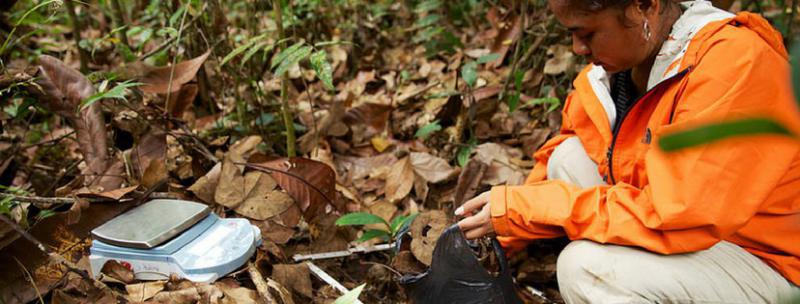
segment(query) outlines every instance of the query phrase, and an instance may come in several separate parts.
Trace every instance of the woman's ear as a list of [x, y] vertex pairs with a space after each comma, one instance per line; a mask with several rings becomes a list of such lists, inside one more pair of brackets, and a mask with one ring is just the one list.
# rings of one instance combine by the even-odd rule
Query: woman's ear
[[661, 0], [632, 0], [631, 4], [639, 13], [645, 16], [650, 17], [656, 15], [660, 12], [661, 8]]

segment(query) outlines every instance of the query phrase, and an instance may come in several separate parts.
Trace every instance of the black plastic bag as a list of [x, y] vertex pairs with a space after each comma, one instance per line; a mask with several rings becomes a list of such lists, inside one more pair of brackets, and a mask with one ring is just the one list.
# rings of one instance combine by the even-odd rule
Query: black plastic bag
[[435, 303], [522, 303], [515, 290], [504, 253], [496, 239], [492, 238], [491, 242], [494, 253], [497, 257], [500, 269], [497, 277], [490, 274], [481, 264], [458, 226], [454, 225], [444, 231], [438, 240], [434, 250], [430, 268], [425, 272], [414, 275], [406, 275], [400, 278], [400, 283], [404, 286], [410, 297], [416, 304]]

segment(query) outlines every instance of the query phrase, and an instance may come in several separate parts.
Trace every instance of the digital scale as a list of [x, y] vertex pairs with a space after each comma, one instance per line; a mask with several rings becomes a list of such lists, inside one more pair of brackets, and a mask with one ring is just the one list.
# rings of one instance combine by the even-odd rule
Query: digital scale
[[190, 201], [167, 199], [157, 199], [148, 202], [121, 215], [92, 230], [93, 241], [90, 250], [90, 262], [93, 275], [97, 278], [104, 264], [111, 259], [132, 270], [138, 280], [161, 280], [168, 279], [172, 273], [195, 282], [211, 282], [237, 269], [250, 258], [262, 241], [259, 229], [250, 224], [248, 220], [239, 218], [221, 218], [214, 214], [207, 205]]

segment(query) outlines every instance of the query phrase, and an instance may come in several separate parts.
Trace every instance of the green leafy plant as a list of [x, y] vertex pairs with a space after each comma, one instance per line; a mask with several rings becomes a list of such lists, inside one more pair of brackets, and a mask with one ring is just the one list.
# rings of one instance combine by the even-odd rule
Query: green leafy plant
[[493, 54], [495, 53], [481, 56], [476, 61], [472, 61], [465, 64], [461, 67], [461, 73], [462, 77], [470, 88], [474, 88], [478, 79], [478, 75], [477, 68], [479, 64], [483, 64], [497, 60], [500, 57], [499, 54]]
[[429, 123], [417, 130], [415, 134], [415, 138], [418, 138], [423, 140], [427, 139], [430, 135], [438, 131], [442, 130], [442, 126], [440, 125], [439, 120], [435, 120], [435, 121]]
[[552, 97], [545, 97], [541, 98], [537, 98], [532, 100], [528, 102], [528, 104], [533, 105], [548, 105], [547, 107], [547, 111], [548, 113], [553, 111], [557, 109], [561, 104], [560, 100], [558, 98]]
[[386, 241], [393, 240], [402, 229], [410, 224], [419, 213], [415, 213], [407, 216], [402, 215], [395, 217], [390, 223], [378, 216], [370, 213], [362, 212], [356, 212], [347, 214], [339, 218], [335, 223], [338, 226], [353, 226], [360, 225], [379, 224], [383, 225], [387, 229], [367, 229], [356, 242], [363, 242], [375, 238], [380, 238]]
[[142, 85], [142, 83], [134, 82], [130, 80], [122, 82], [110, 89], [106, 90], [105, 89], [110, 81], [106, 80], [101, 83], [100, 87], [99, 92], [91, 96], [82, 102], [80, 108], [81, 110], [88, 107], [99, 100], [108, 98], [111, 99], [116, 99], [127, 100], [125, 96], [125, 92], [127, 89]]

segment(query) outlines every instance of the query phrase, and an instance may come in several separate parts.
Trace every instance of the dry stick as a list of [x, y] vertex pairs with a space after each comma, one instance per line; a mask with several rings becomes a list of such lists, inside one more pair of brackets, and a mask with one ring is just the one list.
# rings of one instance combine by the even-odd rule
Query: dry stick
[[[28, 203], [38, 207], [42, 207], [50, 205], [66, 205], [75, 204], [77, 200], [75, 198], [59, 197], [46, 197], [26, 196], [22, 196], [0, 193], [0, 199], [10, 198], [13, 201]], [[148, 197], [158, 199], [177, 199], [176, 195], [166, 192], [154, 192]], [[85, 199], [91, 203], [97, 203], [115, 201], [110, 199], [92, 198], [87, 198]], [[120, 199], [119, 202], [128, 202], [134, 200], [133, 198]], [[141, 196], [145, 192], [134, 192], [137, 196]]]
[[[288, 80], [285, 71], [283, 75], [277, 75], [281, 77], [281, 88], [280, 95], [282, 107], [281, 110], [286, 132], [286, 142], [287, 156], [292, 157], [296, 157], [296, 146], [295, 148], [296, 141], [292, 115], [289, 108], [288, 95]], [[285, 35], [282, 22], [282, 11], [281, 0], [273, 0], [273, 8], [276, 14], [276, 23], [279, 36], [279, 41], [284, 39]]]
[[[178, 37], [172, 37], [165, 41], [160, 45], [148, 52], [139, 57], [138, 61], [143, 61], [148, 58], [154, 55], [163, 50], [172, 44]], [[181, 27], [181, 31], [185, 30], [200, 18], [200, 17], [204, 15], [203, 12], [199, 13], [188, 22]]]
[[[170, 73], [168, 81], [167, 93], [165, 99], [165, 103], [164, 116], [169, 118], [170, 114], [169, 110], [170, 108], [170, 97], [172, 89], [172, 82], [174, 78], [175, 71], [177, 64], [177, 49], [176, 53], [173, 59], [172, 65], [170, 69]], [[188, 8], [191, 2], [187, 2], [186, 6], [182, 15], [181, 21], [175, 44], [176, 48], [180, 44], [180, 40], [182, 36], [184, 28], [185, 19], [189, 9]]]
[[259, 294], [260, 298], [265, 300], [269, 304], [273, 303], [277, 303], [269, 291], [269, 287], [267, 283], [257, 268], [252, 262], [248, 262], [247, 270], [250, 275], [251, 279], [255, 286]]
[[67, 7], [68, 13], [73, 25], [73, 36], [77, 48], [79, 53], [80, 61], [81, 69], [80, 67], [81, 72], [85, 74], [89, 72], [88, 65], [89, 57], [85, 50], [80, 47], [81, 36], [80, 34], [82, 26], [75, 12], [75, 8], [72, 0], [66, 0], [65, 3]]
[[[515, 74], [520, 60], [519, 53], [521, 50], [523, 33], [527, 27], [527, 5], [528, 1], [523, 1], [522, 6], [522, 12], [521, 16], [522, 20], [521, 30], [519, 32], [513, 56], [513, 61], [511, 70], [509, 75], [506, 79], [503, 86], [498, 99], [502, 102], [505, 97], [507, 90], [512, 78], [515, 78]], [[518, 90], [521, 88], [517, 88]], [[522, 93], [518, 92], [520, 94]]]
[[52, 262], [58, 263], [66, 267], [68, 271], [78, 274], [83, 279], [91, 281], [95, 287], [100, 289], [109, 290], [112, 294], [116, 294], [107, 285], [100, 281], [93, 278], [89, 273], [82, 269], [78, 268], [78, 266], [56, 253], [50, 250], [40, 241], [16, 223], [4, 215], [0, 214], [0, 220], [12, 228], [24, 238], [34, 244], [41, 251], [47, 255]]

